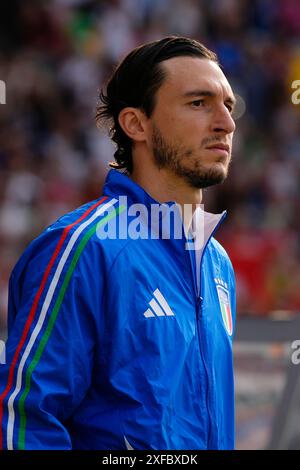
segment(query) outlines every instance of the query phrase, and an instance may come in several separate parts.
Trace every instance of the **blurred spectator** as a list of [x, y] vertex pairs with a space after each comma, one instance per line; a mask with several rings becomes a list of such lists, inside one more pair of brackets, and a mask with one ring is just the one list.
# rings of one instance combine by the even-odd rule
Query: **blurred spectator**
[[52, 0], [12, 0], [5, 6], [1, 4], [0, 47], [0, 79], [7, 83], [7, 105], [0, 105], [0, 327], [5, 325], [7, 285], [10, 271], [27, 243], [58, 216], [84, 202], [100, 195], [108, 161], [112, 159], [113, 147], [108, 137], [96, 129], [93, 116], [99, 90], [117, 61], [137, 44], [171, 34], [193, 36], [215, 50], [236, 92], [246, 104], [246, 113], [239, 118], [235, 142], [235, 148], [230, 177], [221, 187], [205, 191], [206, 209], [214, 211], [228, 209], [229, 215], [220, 235], [235, 265], [239, 294], [238, 313], [268, 314], [272, 310], [300, 310], [300, 189], [300, 108], [291, 103], [291, 82], [300, 78], [300, 3], [296, 0], [140, 0]]

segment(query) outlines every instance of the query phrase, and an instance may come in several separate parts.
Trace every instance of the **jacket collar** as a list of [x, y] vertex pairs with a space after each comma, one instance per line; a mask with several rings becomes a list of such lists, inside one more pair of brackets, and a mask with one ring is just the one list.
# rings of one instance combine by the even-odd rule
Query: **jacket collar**
[[103, 191], [105, 195], [112, 197], [121, 196], [127, 196], [129, 203], [139, 203], [148, 206], [152, 204], [161, 204], [151, 197], [143, 188], [133, 181], [125, 174], [113, 169], [109, 171], [106, 179]]
[[[103, 191], [104, 195], [111, 197], [126, 196], [129, 204], [133, 204], [137, 203], [142, 204], [150, 208], [151, 204], [161, 204], [153, 198], [140, 186], [123, 173], [113, 169], [108, 172]], [[196, 232], [194, 233], [202, 239], [201, 246], [204, 241], [204, 245], [206, 245], [209, 239], [226, 216], [226, 211], [224, 211], [220, 214], [214, 214], [204, 211], [200, 208], [198, 208], [195, 213], [193, 219], [194, 222], [198, 220], [197, 227], [202, 227], [201, 234]], [[170, 206], [176, 203], [173, 201], [169, 201], [164, 203]]]

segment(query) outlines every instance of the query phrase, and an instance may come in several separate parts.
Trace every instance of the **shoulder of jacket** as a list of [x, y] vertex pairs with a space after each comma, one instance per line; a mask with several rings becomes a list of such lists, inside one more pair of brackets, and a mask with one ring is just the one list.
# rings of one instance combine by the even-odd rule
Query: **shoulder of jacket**
[[83, 237], [91, 226], [96, 224], [101, 216], [97, 217], [96, 211], [101, 205], [101, 197], [97, 200], [89, 202], [69, 212], [64, 214], [46, 228], [30, 242], [23, 252], [13, 270], [13, 273], [22, 270], [32, 261], [38, 258], [42, 263], [56, 254], [58, 258], [69, 243], [69, 248], [77, 244]]
[[53, 230], [62, 230], [70, 226], [74, 227], [84, 223], [102, 206], [112, 198], [108, 198], [104, 199], [103, 197], [98, 199], [91, 201], [80, 206], [65, 213], [47, 227], [41, 234], [42, 235], [47, 233]]
[[212, 253], [225, 263], [232, 267], [232, 264], [229, 256], [227, 252], [221, 244], [213, 237], [212, 237], [209, 243], [209, 246]]

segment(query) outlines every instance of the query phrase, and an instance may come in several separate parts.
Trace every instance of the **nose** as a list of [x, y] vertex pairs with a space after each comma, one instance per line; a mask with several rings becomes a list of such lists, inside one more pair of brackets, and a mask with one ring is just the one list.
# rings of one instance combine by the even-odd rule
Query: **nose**
[[222, 132], [226, 134], [228, 134], [233, 133], [236, 127], [235, 123], [232, 117], [228, 108], [224, 105], [220, 107], [215, 111], [212, 122], [212, 127], [214, 132]]

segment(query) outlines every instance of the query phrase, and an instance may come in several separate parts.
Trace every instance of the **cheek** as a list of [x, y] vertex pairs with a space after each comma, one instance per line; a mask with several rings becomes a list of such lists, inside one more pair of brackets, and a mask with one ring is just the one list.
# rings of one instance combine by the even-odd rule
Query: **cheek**
[[176, 128], [179, 133], [184, 136], [192, 142], [193, 141], [199, 144], [203, 138], [209, 135], [209, 130], [207, 124], [203, 118], [199, 113], [195, 112], [193, 113], [188, 113], [184, 116], [177, 120], [176, 124]]
[[165, 135], [167, 136], [170, 132], [176, 131], [178, 126], [179, 120], [174, 113], [174, 115], [173, 115], [169, 113], [161, 113], [154, 121], [155, 126]]
[[188, 109], [174, 108], [171, 110], [161, 109], [153, 115], [153, 123], [159, 130], [165, 138], [179, 144], [188, 145], [198, 147], [204, 137], [209, 136], [209, 131], [203, 115], [199, 112]]
[[156, 126], [163, 132], [180, 132], [182, 128], [187, 128], [189, 124], [188, 116], [186, 114], [186, 110], [184, 110], [180, 107], [172, 106], [167, 106], [161, 107], [157, 109], [153, 115], [153, 121]]

